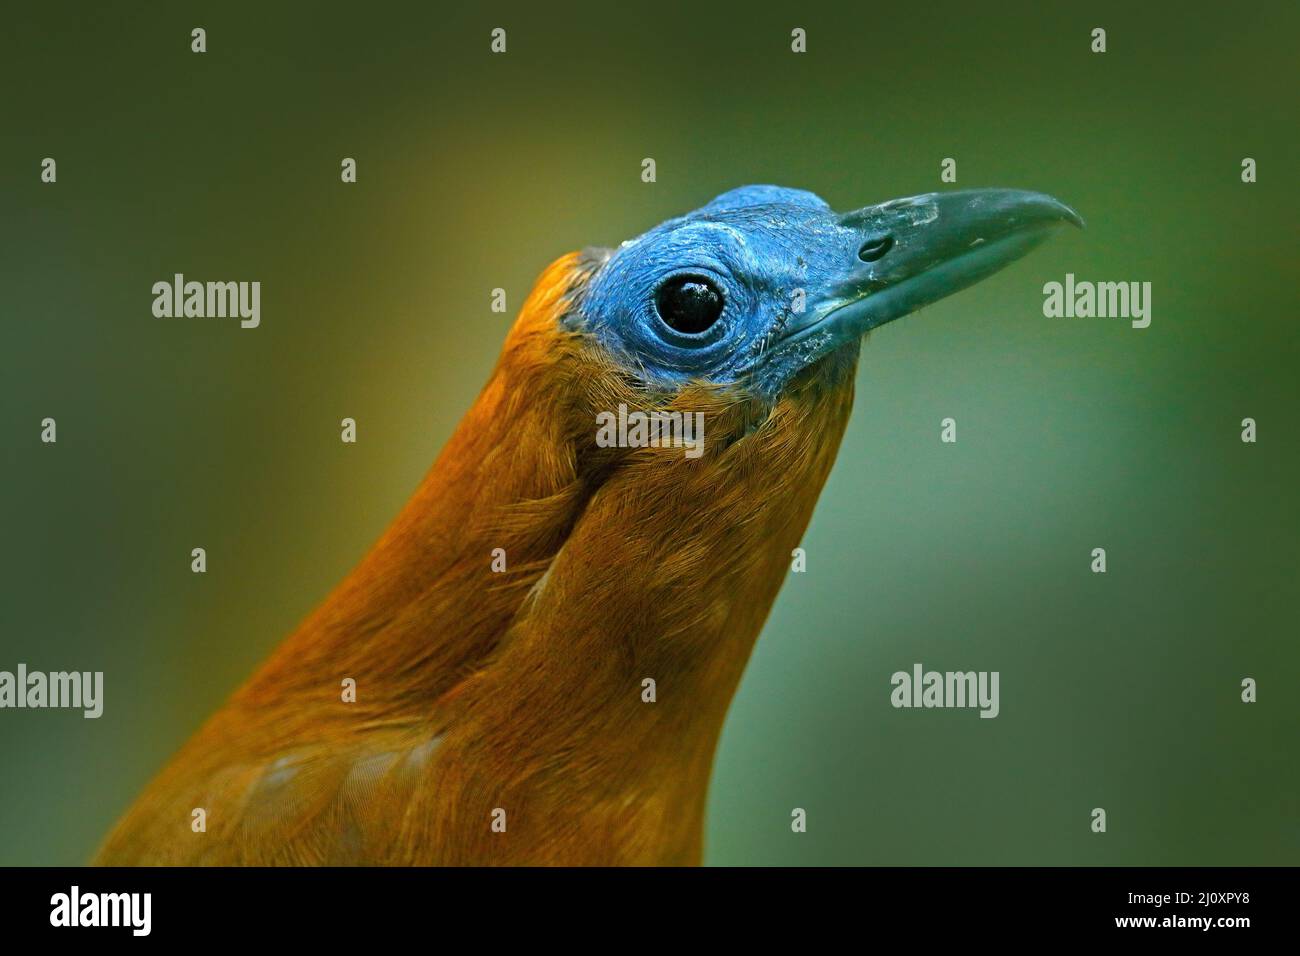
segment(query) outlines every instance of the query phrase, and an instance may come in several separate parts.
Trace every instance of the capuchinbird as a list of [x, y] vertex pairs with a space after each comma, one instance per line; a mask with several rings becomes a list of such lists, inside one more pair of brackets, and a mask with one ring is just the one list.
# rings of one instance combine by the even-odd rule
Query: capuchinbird
[[[177, 754], [109, 835], [95, 862], [108, 864], [698, 864], [713, 753], [730, 701], [832, 465], [850, 412], [859, 347], [865, 333], [984, 278], [1034, 247], [1060, 223], [1083, 224], [1070, 208], [1043, 194], [1012, 190], [957, 191], [900, 199], [838, 215], [812, 192], [771, 186], [735, 189], [620, 246], [565, 255], [546, 269], [524, 305], [484, 389], [413, 496], [361, 563]], [[598, 441], [598, 429], [622, 411], [660, 412], [667, 427], [702, 414], [702, 446], [693, 451], [670, 434], [655, 440]]]

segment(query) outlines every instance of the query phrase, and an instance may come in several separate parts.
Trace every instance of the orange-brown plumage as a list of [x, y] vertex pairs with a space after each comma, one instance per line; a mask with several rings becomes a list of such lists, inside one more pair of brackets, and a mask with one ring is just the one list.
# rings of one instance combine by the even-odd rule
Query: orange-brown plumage
[[[600, 334], [599, 322], [572, 322], [601, 276], [603, 301], [619, 301], [636, 283], [602, 258], [572, 253], [547, 268], [524, 305], [489, 381], [410, 501], [357, 568], [176, 755], [109, 836], [96, 862], [113, 864], [694, 864], [701, 860], [704, 805], [713, 755], [730, 700], [832, 465], [850, 412], [858, 343], [876, 301], [825, 278], [824, 319], [784, 310], [790, 284], [818, 263], [790, 237], [805, 227], [808, 246], [847, 242], [851, 281], [879, 289], [855, 236], [903, 213], [922, 228], [935, 221], [894, 202], [838, 220], [811, 194], [759, 187], [720, 197], [701, 216], [664, 224], [669, 262], [692, 253], [682, 236], [699, 227], [706, 242], [733, 242], [739, 229], [753, 228], [736, 271], [759, 271], [753, 260], [767, 236], [794, 279], [749, 276], [756, 300], [723, 363], [745, 359], [744, 375], [677, 374], [678, 366], [648, 368]], [[596, 440], [596, 416], [620, 406], [703, 413], [706, 438], [698, 458], [677, 447], [604, 447]], [[667, 308], [699, 309], [717, 290], [698, 274]], [[654, 239], [626, 254], [656, 264]], [[356, 680], [356, 702], [342, 700], [343, 679]], [[206, 832], [190, 828], [195, 808], [206, 813]], [[492, 570], [493, 549], [505, 550], [506, 571]], [[654, 703], [642, 699], [645, 678], [657, 683]], [[728, 286], [728, 309], [748, 293]], [[967, 205], [987, 212], [992, 191]], [[967, 249], [969, 234], [945, 239]]]
[[[178, 754], [112, 833], [96, 861], [105, 864], [446, 863], [639, 864], [699, 862], [707, 776], [726, 708], [830, 467], [851, 405], [851, 375], [832, 390], [818, 382], [781, 400], [764, 426], [745, 437], [759, 411], [745, 397], [701, 385], [675, 397], [678, 406], [706, 412], [706, 451], [692, 460], [678, 448], [604, 449], [595, 447], [595, 413], [623, 402], [646, 409], [648, 395], [558, 320], [568, 294], [585, 280], [576, 253], [546, 269], [509, 335], [496, 371], [409, 503], [359, 566]], [[357, 702], [343, 703], [339, 687], [346, 676], [357, 680]], [[191, 832], [192, 809], [206, 810], [207, 832]], [[490, 570], [492, 549], [506, 550], [507, 572]], [[646, 676], [658, 682], [657, 702], [641, 701]], [[495, 808], [507, 811], [504, 834], [489, 827]]]

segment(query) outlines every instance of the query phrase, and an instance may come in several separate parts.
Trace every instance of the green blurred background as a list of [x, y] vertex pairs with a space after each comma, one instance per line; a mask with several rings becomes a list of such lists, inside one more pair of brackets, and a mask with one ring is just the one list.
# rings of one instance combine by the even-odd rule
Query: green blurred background
[[[471, 12], [379, 2], [281, 9], [265, 3], [31, 4], [10, 8], [0, 49], [1, 436], [5, 450], [0, 668], [105, 670], [106, 714], [0, 711], [0, 864], [80, 863], [159, 766], [351, 568], [412, 491], [487, 375], [511, 318], [489, 311], [490, 289], [506, 288], [512, 314], [547, 261], [581, 245], [612, 245], [737, 185], [767, 181], [815, 190], [838, 209], [940, 188], [940, 160], [957, 159], [958, 185], [1043, 189], [1074, 205], [1089, 221], [986, 283], [875, 333], [863, 350], [855, 416], [807, 537], [808, 572], [789, 579], [756, 650], [721, 741], [710, 798], [706, 861], [716, 864], [1275, 864], [1300, 862], [1297, 570], [1300, 391], [1296, 303], [1296, 5], [1114, 4], [753, 4], [723, 12], [693, 4], [494, 6]], [[937, 669], [1001, 671], [1001, 716], [891, 709], [889, 674], [918, 662]], [[262, 324], [153, 318], [151, 284], [172, 275], [262, 281]], [[1121, 319], [1044, 319], [1041, 286], [1069, 271], [1081, 279], [1153, 282], [1153, 325], [1140, 332]], [[488, 54], [490, 29], [508, 29], [508, 54]], [[359, 444], [339, 443], [341, 417], [359, 421]], [[58, 419], [58, 445], [38, 442], [43, 417]], [[939, 420], [958, 420], [958, 444], [939, 443]], [[338, 181], [342, 157], [358, 159], [358, 184]], [[1107, 548], [1109, 573], [1089, 573], [1090, 550]], [[1238, 701], [1243, 676], [1259, 681], [1259, 703]], [[1239, 441], [1244, 416], [1260, 422], [1257, 445]], [[57, 185], [38, 181], [43, 157], [58, 160]], [[189, 572], [194, 546], [208, 549], [208, 574]], [[189, 52], [193, 26], [207, 28], [208, 53]], [[1107, 28], [1109, 53], [1089, 52], [1094, 26]], [[808, 30], [808, 54], [788, 50], [794, 26]], [[1259, 183], [1239, 181], [1244, 156], [1259, 161]], [[794, 806], [808, 810], [808, 833], [789, 831]], [[1089, 832], [1095, 806], [1108, 810], [1108, 833]], [[642, 158], [657, 159], [658, 183], [640, 182]]]

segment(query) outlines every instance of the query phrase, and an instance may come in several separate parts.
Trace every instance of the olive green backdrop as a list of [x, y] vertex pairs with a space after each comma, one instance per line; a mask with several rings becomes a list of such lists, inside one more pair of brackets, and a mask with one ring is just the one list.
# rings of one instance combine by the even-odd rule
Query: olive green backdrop
[[[471, 13], [375, 2], [358, 4], [26, 4], [7, 10], [0, 50], [0, 437], [4, 460], [0, 668], [104, 670], [107, 709], [97, 722], [66, 712], [0, 711], [0, 863], [80, 863], [160, 764], [355, 563], [412, 491], [487, 375], [514, 311], [547, 261], [584, 244], [614, 244], [739, 184], [770, 182], [813, 189], [839, 209], [940, 188], [940, 160], [957, 159], [958, 185], [1043, 189], [1074, 205], [1089, 221], [984, 284], [877, 332], [863, 348], [855, 415], [806, 540], [808, 571], [787, 581], [736, 698], [720, 745], [709, 807], [706, 860], [715, 864], [1252, 864], [1300, 862], [1297, 675], [1298, 399], [1295, 4], [869, 4], [756, 4], [713, 12], [705, 4], [495, 5]], [[917, 662], [942, 670], [1000, 670], [1002, 715], [892, 709], [888, 676]], [[150, 286], [172, 276], [262, 281], [262, 326], [152, 317]], [[1153, 282], [1153, 322], [1043, 318], [1041, 285], [1069, 272], [1082, 279]], [[512, 315], [490, 312], [489, 291], [506, 288]], [[489, 30], [507, 28], [508, 53], [489, 55]], [[356, 446], [339, 443], [341, 417], [360, 423]], [[58, 445], [38, 441], [43, 417], [58, 419]], [[358, 159], [359, 183], [339, 182], [341, 158]], [[939, 443], [940, 419], [957, 419], [958, 444]], [[1089, 573], [1092, 548], [1107, 548], [1109, 573]], [[208, 549], [208, 574], [188, 570], [194, 546]], [[189, 52], [192, 27], [207, 28], [208, 53]], [[1240, 680], [1258, 680], [1259, 703], [1240, 703]], [[58, 184], [38, 181], [45, 156], [58, 160]], [[1108, 833], [1090, 833], [1091, 808], [1107, 809]], [[1089, 52], [1095, 26], [1107, 28], [1109, 53]], [[794, 26], [808, 30], [808, 53], [789, 52]], [[1245, 156], [1259, 161], [1258, 184], [1239, 181]], [[791, 833], [791, 808], [808, 810], [808, 833]], [[1257, 445], [1238, 437], [1245, 416], [1259, 421]], [[642, 158], [657, 160], [658, 183], [640, 182]]]

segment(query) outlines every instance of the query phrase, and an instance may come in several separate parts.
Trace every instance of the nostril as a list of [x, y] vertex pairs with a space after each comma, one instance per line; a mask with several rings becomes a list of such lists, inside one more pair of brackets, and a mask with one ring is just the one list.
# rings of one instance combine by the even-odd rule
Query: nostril
[[859, 259], [865, 262], [873, 262], [879, 260], [892, 248], [894, 241], [891, 236], [872, 238], [862, 245], [858, 252]]

